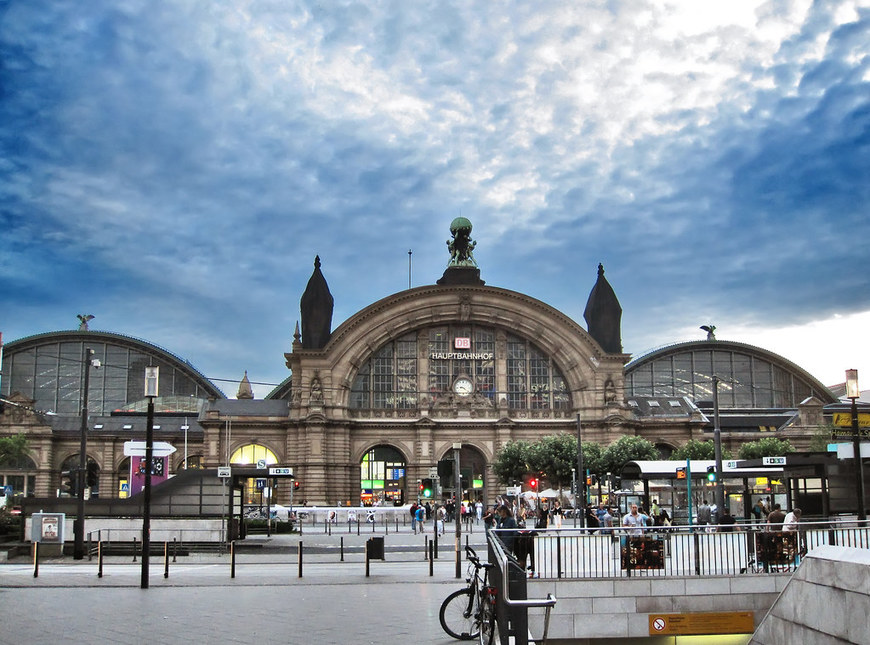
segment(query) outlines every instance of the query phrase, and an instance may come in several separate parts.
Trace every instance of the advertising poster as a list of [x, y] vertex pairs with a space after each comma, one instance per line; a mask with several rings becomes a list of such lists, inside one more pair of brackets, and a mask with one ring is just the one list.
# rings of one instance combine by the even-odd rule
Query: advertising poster
[[[144, 488], [145, 483], [146, 465], [146, 458], [143, 456], [132, 456], [130, 459], [131, 466], [130, 483], [130, 488], [129, 495], [133, 496], [141, 492]], [[152, 487], [161, 483], [167, 479], [166, 457], [152, 457], [151, 479]]]

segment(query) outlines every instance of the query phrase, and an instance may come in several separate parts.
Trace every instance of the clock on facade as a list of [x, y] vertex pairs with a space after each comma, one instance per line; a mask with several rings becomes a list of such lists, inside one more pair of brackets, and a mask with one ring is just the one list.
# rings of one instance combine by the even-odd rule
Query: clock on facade
[[466, 377], [459, 377], [454, 381], [453, 388], [454, 393], [460, 396], [465, 397], [470, 396], [473, 392], [474, 386], [470, 378]]

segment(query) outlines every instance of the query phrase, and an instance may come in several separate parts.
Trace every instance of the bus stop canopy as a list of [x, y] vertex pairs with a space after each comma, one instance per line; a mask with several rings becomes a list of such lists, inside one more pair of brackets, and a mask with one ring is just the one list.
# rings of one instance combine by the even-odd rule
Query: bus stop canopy
[[[648, 461], [629, 461], [623, 467], [620, 475], [622, 479], [638, 480], [676, 479], [677, 469], [686, 467], [687, 461], [669, 460], [650, 460]], [[722, 465], [722, 478], [767, 477], [777, 478], [783, 474], [783, 467], [764, 466], [744, 464], [744, 460], [723, 460]], [[690, 460], [691, 479], [707, 477], [707, 468], [715, 466], [715, 460]]]

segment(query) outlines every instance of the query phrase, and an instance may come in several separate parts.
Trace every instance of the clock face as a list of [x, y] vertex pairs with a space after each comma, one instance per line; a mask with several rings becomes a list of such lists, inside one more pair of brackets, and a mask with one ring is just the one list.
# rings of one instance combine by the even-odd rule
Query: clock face
[[453, 390], [457, 395], [465, 397], [472, 394], [474, 387], [472, 381], [468, 378], [464, 377], [460, 377], [453, 383]]

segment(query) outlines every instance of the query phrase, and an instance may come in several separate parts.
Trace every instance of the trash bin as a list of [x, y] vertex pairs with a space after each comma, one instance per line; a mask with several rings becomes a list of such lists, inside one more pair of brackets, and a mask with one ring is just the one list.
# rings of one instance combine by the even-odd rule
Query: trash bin
[[385, 559], [384, 552], [384, 537], [372, 537], [366, 540], [366, 546], [368, 559], [378, 559], [383, 560]]

